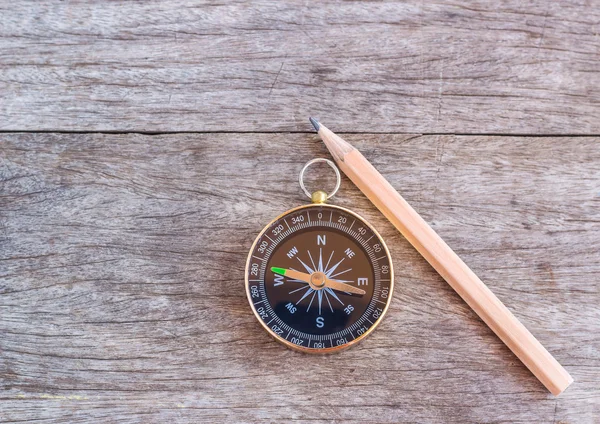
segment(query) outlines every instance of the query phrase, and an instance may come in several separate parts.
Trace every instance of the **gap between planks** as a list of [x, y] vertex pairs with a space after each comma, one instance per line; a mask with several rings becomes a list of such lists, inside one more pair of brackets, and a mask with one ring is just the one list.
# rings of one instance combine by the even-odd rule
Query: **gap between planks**
[[[154, 136], [152, 135], [205, 134], [313, 134], [317, 135], [315, 131], [230, 131], [226, 130], [212, 131], [161, 131], [157, 132], [153, 131], [87, 131], [43, 130], [0, 130], [0, 134], [98, 134], [119, 135], [132, 134], [147, 135]], [[373, 131], [343, 131], [338, 134], [357, 135], [403, 135], [426, 136], [462, 136], [485, 137], [522, 137], [553, 138], [562, 137], [567, 138], [600, 137], [600, 134], [587, 134], [583, 133], [567, 134], [558, 133], [554, 134], [514, 133], [464, 133], [450, 132], [446, 133], [442, 132], [405, 132]]]

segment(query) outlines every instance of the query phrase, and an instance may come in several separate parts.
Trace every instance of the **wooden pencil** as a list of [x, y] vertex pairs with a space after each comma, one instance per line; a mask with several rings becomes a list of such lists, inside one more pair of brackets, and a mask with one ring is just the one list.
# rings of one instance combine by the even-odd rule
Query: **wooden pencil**
[[334, 158], [338, 166], [402, 234], [463, 299], [527, 367], [554, 396], [562, 393], [573, 381], [572, 377], [459, 257], [369, 162], [359, 151], [311, 117], [311, 122]]

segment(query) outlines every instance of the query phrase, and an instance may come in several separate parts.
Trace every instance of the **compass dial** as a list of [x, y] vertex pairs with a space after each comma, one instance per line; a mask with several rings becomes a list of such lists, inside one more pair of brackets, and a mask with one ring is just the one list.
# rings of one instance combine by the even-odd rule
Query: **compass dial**
[[279, 341], [294, 349], [311, 352], [330, 352], [350, 346], [368, 335], [378, 324], [387, 310], [393, 289], [393, 272], [391, 260], [387, 247], [377, 232], [359, 216], [343, 208], [324, 204], [304, 206], [288, 211], [267, 226], [255, 241], [248, 258], [246, 270], [246, 288], [249, 301], [256, 316], [269, 333]]

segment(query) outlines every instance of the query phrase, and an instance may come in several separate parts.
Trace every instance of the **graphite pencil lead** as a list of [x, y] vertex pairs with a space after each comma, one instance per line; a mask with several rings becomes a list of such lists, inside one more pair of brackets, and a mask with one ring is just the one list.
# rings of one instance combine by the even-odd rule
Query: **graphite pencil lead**
[[320, 125], [319, 121], [316, 119], [312, 117], [309, 118], [309, 119], [311, 123], [317, 132], [319, 131]]

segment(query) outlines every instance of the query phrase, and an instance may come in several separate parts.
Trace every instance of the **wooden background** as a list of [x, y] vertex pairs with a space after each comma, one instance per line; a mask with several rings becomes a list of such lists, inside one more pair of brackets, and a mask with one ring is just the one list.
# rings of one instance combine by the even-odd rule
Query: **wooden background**
[[[334, 1], [172, 2], [43, 1], [0, 2], [0, 421], [48, 423], [280, 422], [599, 423], [600, 419], [600, 5], [599, 1], [523, 1], [343, 2]], [[296, 180], [305, 161], [328, 154], [307, 121], [311, 114], [355, 144], [573, 375], [576, 383], [555, 399], [543, 387], [346, 178], [334, 202], [364, 215], [387, 239], [396, 269], [396, 289], [390, 311], [377, 331], [358, 346], [335, 356], [317, 357], [291, 352], [270, 339], [252, 315], [242, 286], [246, 252], [263, 225], [281, 212], [305, 202]]]

